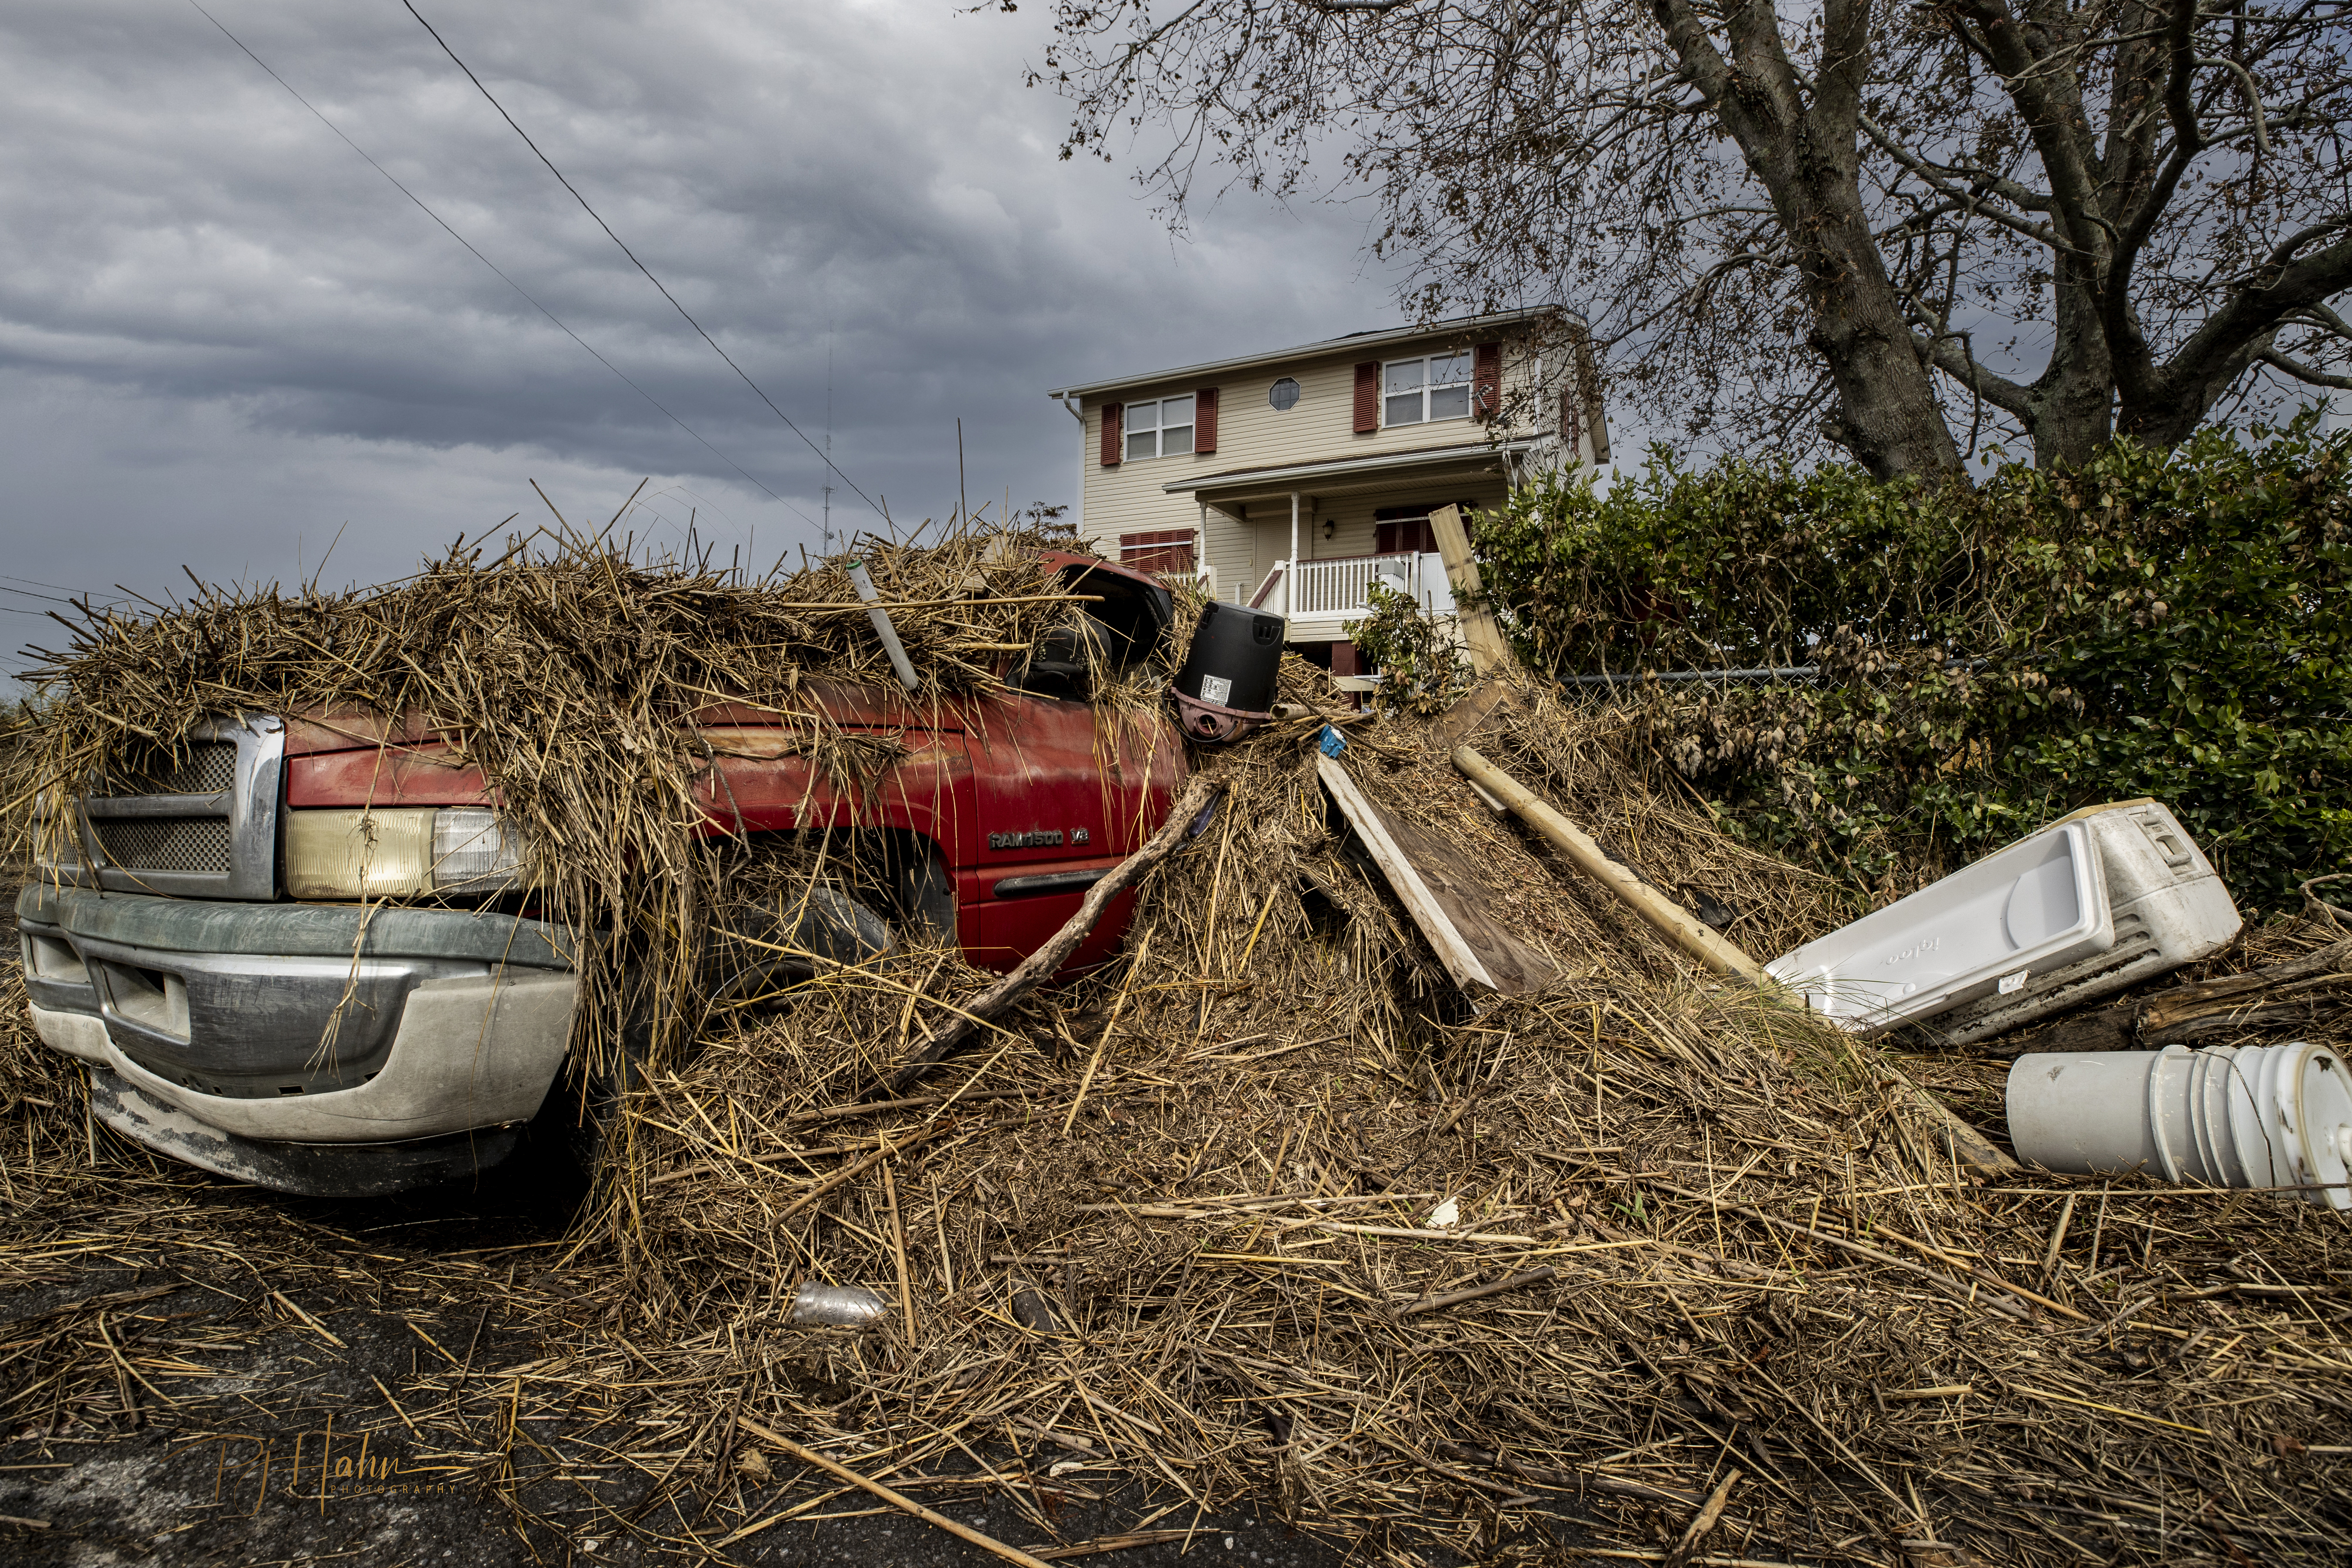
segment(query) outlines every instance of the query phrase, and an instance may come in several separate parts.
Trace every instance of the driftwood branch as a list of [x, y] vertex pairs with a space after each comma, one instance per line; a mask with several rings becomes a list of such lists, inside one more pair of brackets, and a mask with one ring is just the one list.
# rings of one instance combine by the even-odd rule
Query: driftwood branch
[[893, 1090], [903, 1092], [969, 1040], [973, 1033], [1057, 972], [1098, 922], [1108, 904], [1182, 843], [1189, 825], [1221, 786], [1215, 771], [1195, 773], [1157, 831], [1141, 847], [1089, 889], [1076, 911], [1045, 944], [992, 986], [965, 1004], [941, 1032], [911, 1056], [890, 1082]]
[[1735, 1468], [1728, 1470], [1676, 1542], [1667, 1552], [1661, 1568], [1688, 1568], [1706, 1536], [1717, 1524], [1731, 1491], [1743, 1473]]
[[1398, 1315], [1402, 1318], [1445, 1309], [1547, 1280], [1556, 1277], [1557, 1269], [1548, 1265], [1498, 1280], [1417, 1301], [1402, 1309]]
[[2286, 961], [2240, 974], [2160, 989], [2062, 1019], [2025, 1038], [1998, 1041], [1999, 1054], [2153, 1049], [2258, 1027], [2300, 1025], [2315, 1020], [2322, 1008], [2352, 1006], [2352, 938]]
[[[1738, 977], [1757, 985], [1766, 995], [1786, 1003], [1791, 999], [1753, 959], [1650, 885], [1634, 871], [1612, 858], [1582, 830], [1535, 795], [1534, 792], [1465, 744], [1451, 752], [1454, 766], [1520, 817], [1582, 870], [1619, 898], [1662, 935], [1719, 973]], [[1988, 1177], [2019, 1171], [2015, 1161], [1938, 1100], [1917, 1087], [1889, 1060], [1880, 1064], [1899, 1081], [1908, 1097], [1938, 1125], [1954, 1157], [1972, 1173]]]

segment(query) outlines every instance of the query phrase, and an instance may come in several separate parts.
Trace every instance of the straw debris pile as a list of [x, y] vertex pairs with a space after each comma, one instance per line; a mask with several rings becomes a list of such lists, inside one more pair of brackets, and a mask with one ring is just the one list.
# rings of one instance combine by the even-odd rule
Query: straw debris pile
[[[483, 1466], [538, 1549], [626, 1530], [647, 1552], [752, 1561], [767, 1541], [872, 1500], [788, 1457], [781, 1437], [935, 1504], [983, 1492], [1020, 1511], [1026, 1550], [1051, 1551], [1076, 1505], [1141, 1494], [1153, 1512], [1129, 1543], [1184, 1542], [1203, 1514], [1251, 1502], [1381, 1563], [1627, 1561], [1961, 1564], [2341, 1562], [2352, 1417], [2351, 1263], [2339, 1218], [2283, 1196], [2029, 1176], [1991, 1186], [1963, 1176], [1878, 1053], [1696, 972], [1516, 826], [1480, 806], [1414, 718], [1351, 719], [1318, 673], [1288, 660], [1282, 696], [1298, 713], [1212, 757], [1220, 792], [1196, 835], [1144, 881], [1120, 956], [1077, 983], [1035, 994], [907, 1095], [873, 1090], [988, 981], [949, 951], [911, 943], [711, 1019], [698, 1050], [658, 1060], [624, 1100], [600, 1184], [569, 1240], [514, 1283], [541, 1352], [504, 1368], [432, 1362], [390, 1389], [410, 1430]], [[335, 659], [382, 673], [369, 701], [465, 716], [553, 843], [577, 797], [630, 784], [647, 820], [677, 798], [637, 751], [551, 721], [573, 679], [640, 691], [643, 742], [677, 691], [759, 689], [832, 621], [688, 581], [730, 633], [724, 658], [651, 584], [546, 690], [540, 727], [481, 728], [481, 686], [447, 685], [499, 647], [498, 629], [449, 611], [439, 661], [388, 616], [361, 638], [344, 617], [220, 601], [168, 634], [118, 627], [76, 668], [77, 742], [95, 752], [132, 726], [235, 701], [356, 699]], [[1771, 954], [1839, 922], [1843, 889], [1737, 844], [1611, 710], [1571, 708], [1530, 687], [1475, 743], [1659, 885], [1728, 904], [1734, 941]], [[1456, 992], [1323, 795], [1314, 757], [1327, 719], [1347, 735], [1343, 765], [1381, 806], [1481, 868], [1491, 907], [1559, 973], [1534, 995], [1473, 1002]], [[515, 581], [499, 624], [541, 625], [593, 579], [590, 563]], [[805, 1284], [867, 1287], [888, 1310], [862, 1331], [793, 1321]], [[139, 701], [140, 637], [170, 635], [211, 671]], [[243, 649], [245, 621], [303, 654], [301, 679]], [[616, 874], [601, 848], [557, 872], [584, 890]], [[944, 698], [957, 645], [913, 635]], [[470, 566], [416, 594], [419, 605], [482, 590]], [[958, 636], [1010, 643], [1034, 621], [1007, 616]], [[2315, 946], [2331, 933], [2283, 927], [2272, 945]]]
[[[2352, 1279], [2336, 1218], [2278, 1197], [2027, 1179], [1993, 1190], [1960, 1176], [1879, 1058], [1769, 1005], [1714, 985], [1475, 805], [1412, 721], [1349, 726], [1348, 765], [1381, 805], [1477, 858], [1514, 930], [1561, 964], [1559, 983], [1537, 997], [1466, 1007], [1322, 801], [1308, 718], [1272, 728], [1218, 761], [1227, 793], [1203, 832], [1147, 882], [1124, 957], [1010, 1022], [908, 1106], [856, 1102], [920, 1031], [937, 955], [820, 980], [634, 1099], [646, 1267], [633, 1279], [571, 1259], [572, 1352], [544, 1369], [561, 1388], [621, 1375], [667, 1384], [659, 1407], [740, 1515], [719, 1537], [850, 1504], [737, 1489], [755, 1426], [894, 1474], [1001, 1487], [1045, 1542], [1068, 1501], [1132, 1477], [1155, 1491], [1169, 1527], [1248, 1497], [1389, 1562], [1548, 1561], [1569, 1544], [1664, 1550], [1737, 1469], [1710, 1550], [1745, 1560], [1931, 1563], [2126, 1561], [2333, 1561], [2347, 1517], [2334, 1484], [2352, 1394], [2340, 1306]], [[1664, 886], [1695, 886], [1742, 912], [1733, 934], [1769, 952], [1834, 923], [1837, 889], [1728, 841], [1664, 774], [1629, 763], [1621, 721], [1523, 693], [1519, 721], [1481, 742]], [[789, 1321], [802, 1282], [865, 1285], [891, 1305], [864, 1333]]]

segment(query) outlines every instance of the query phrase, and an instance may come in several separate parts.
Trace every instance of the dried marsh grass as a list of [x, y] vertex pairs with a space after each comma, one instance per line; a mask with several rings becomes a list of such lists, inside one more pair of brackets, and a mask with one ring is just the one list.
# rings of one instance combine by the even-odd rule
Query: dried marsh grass
[[[2352, 1436], [2351, 1262], [2340, 1217], [2281, 1196], [2027, 1176], [1991, 1186], [1961, 1176], [1877, 1052], [1702, 975], [1509, 821], [1486, 813], [1412, 720], [1346, 718], [1317, 673], [1287, 662], [1283, 697], [1306, 710], [1210, 759], [1223, 790], [1203, 829], [1146, 879], [1120, 954], [979, 1030], [973, 1047], [896, 1101], [868, 1092], [991, 978], [918, 941], [710, 1016], [698, 1051], [656, 1061], [621, 1103], [601, 1184], [562, 1247], [530, 1254], [501, 1299], [538, 1345], [511, 1362], [423, 1358], [376, 1420], [481, 1468], [537, 1552], [627, 1531], [645, 1555], [749, 1562], [808, 1522], [873, 1505], [762, 1444], [772, 1431], [931, 1501], [987, 1493], [1017, 1510], [1032, 1552], [1191, 1546], [1200, 1519], [1249, 1502], [1379, 1562], [1996, 1564], [2337, 1563], [2352, 1518], [2342, 1487]], [[576, 843], [592, 788], [615, 792], [646, 846], [691, 774], [655, 721], [683, 691], [790, 691], [780, 668], [804, 612], [619, 576], [631, 613], [593, 616], [592, 646], [467, 745], [526, 784], [548, 844]], [[1664, 889], [1728, 904], [1734, 941], [1772, 953], [1836, 923], [1842, 889], [1736, 843], [1614, 716], [1529, 690], [1475, 742]], [[1328, 718], [1349, 737], [1344, 762], [1368, 795], [1472, 862], [1514, 933], [1559, 966], [1544, 991], [1473, 1005], [1454, 990], [1316, 783], [1314, 741]], [[428, 663], [385, 611], [373, 642], [285, 612], [220, 605], [173, 633], [245, 700], [348, 700], [335, 659], [381, 672], [385, 710], [480, 700], [447, 682], [521, 632], [447, 622], [463, 648]], [[0, 1279], [58, 1267], [61, 1237], [128, 1235], [131, 1210], [89, 1168], [69, 1082], [11, 1012], [4, 1069], [23, 1151], [0, 1158], [17, 1201]], [[138, 668], [165, 646], [127, 624], [110, 635], [58, 757], [84, 767], [136, 725], [182, 736], [215, 686]], [[114, 1362], [48, 1341], [0, 1394], [13, 1422], [107, 1408]], [[153, 1175], [145, 1267], [203, 1268], [204, 1179]], [[631, 868], [603, 843], [548, 865], [585, 912], [679, 873], [658, 858]], [[617, 579], [588, 559], [506, 580], [495, 616], [524, 624]], [[793, 1322], [791, 1303], [808, 1280], [873, 1288], [891, 1310], [863, 1332]], [[1106, 1494], [1151, 1514], [1118, 1542], [1068, 1542], [1070, 1510]], [[638, 725], [639, 748], [548, 727], [577, 692]], [[306, 672], [264, 675], [236, 628], [280, 616]], [[955, 634], [1013, 642], [1032, 605]], [[492, 592], [470, 565], [417, 602]], [[980, 665], [929, 654], [942, 695]], [[1965, 1064], [1947, 1087], [1980, 1095], [1982, 1064]]]
[[[636, 1097], [646, 1255], [636, 1280], [570, 1259], [578, 1347], [549, 1373], [575, 1383], [617, 1373], [616, 1345], [685, 1389], [663, 1407], [721, 1468], [730, 1413], [890, 1475], [945, 1476], [1002, 1490], [1049, 1544], [1061, 1510], [1112, 1479], [1138, 1479], [1182, 1522], [1247, 1499], [1383, 1562], [1657, 1560], [1736, 1470], [1728, 1503], [1696, 1561], [1979, 1563], [2151, 1562], [2331, 1561], [2347, 1518], [2335, 1478], [2352, 1386], [2338, 1321], [2352, 1278], [2337, 1217], [2279, 1197], [2029, 1178], [1994, 1188], [1960, 1177], [1874, 1051], [1706, 980], [1470, 799], [1409, 721], [1349, 727], [1349, 765], [1376, 799], [1478, 858], [1516, 931], [1562, 965], [1545, 994], [1466, 1008], [1322, 805], [1307, 721], [1272, 729], [1221, 760], [1228, 792], [1207, 830], [1152, 876], [1121, 959], [1027, 1010], [909, 1106], [857, 1106], [842, 1055], [908, 1037], [907, 983], [938, 961], [908, 953], [885, 975], [835, 974]], [[1825, 880], [1738, 847], [1618, 744], [1612, 718], [1528, 697], [1519, 723], [1480, 742], [1586, 818], [1661, 886], [1694, 885], [1741, 910], [1732, 932], [1769, 952], [1835, 918]], [[789, 1321], [802, 1280], [866, 1285], [892, 1303], [881, 1328], [861, 1334]], [[743, 1494], [723, 1536], [755, 1533], [839, 1502]]]

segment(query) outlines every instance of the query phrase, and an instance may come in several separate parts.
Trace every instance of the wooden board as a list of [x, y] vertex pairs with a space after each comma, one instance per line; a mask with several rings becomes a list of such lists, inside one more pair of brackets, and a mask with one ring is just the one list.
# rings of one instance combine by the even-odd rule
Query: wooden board
[[1339, 759], [1318, 754], [1318, 773], [1414, 921], [1430, 942], [1451, 977], [1465, 990], [1482, 988], [1506, 994], [1520, 994], [1548, 984], [1556, 972], [1549, 961], [1515, 938], [1486, 910], [1476, 870], [1450, 847], [1382, 811], [1363, 795]]
[[1448, 755], [1456, 747], [1465, 743], [1491, 718], [1507, 704], [1510, 693], [1502, 678], [1490, 674], [1478, 679], [1468, 691], [1433, 723], [1428, 733], [1428, 744]]
[[1513, 658], [1507, 641], [1489, 609], [1472, 604], [1482, 593], [1482, 579], [1470, 548], [1458, 506], [1449, 505], [1431, 512], [1429, 520], [1444, 563], [1455, 602], [1457, 616], [1475, 671], [1482, 676], [1496, 668], [1507, 667]]
[[1425, 833], [1408, 821], [1383, 812], [1383, 817], [1394, 841], [1421, 875], [1431, 894], [1483, 964], [1500, 994], [1513, 996], [1541, 989], [1556, 977], [1558, 968], [1544, 954], [1517, 938], [1492, 915], [1483, 895], [1479, 868], [1452, 846]]

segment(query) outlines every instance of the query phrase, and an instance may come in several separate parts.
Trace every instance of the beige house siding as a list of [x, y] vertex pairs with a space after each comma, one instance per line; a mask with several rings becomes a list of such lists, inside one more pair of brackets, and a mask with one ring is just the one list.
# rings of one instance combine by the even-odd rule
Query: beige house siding
[[[1386, 343], [1319, 345], [1317, 352], [1198, 376], [1150, 379], [1081, 396], [1086, 435], [1081, 528], [1098, 549], [1116, 556], [1121, 534], [1196, 527], [1204, 521], [1201, 496], [1167, 492], [1169, 483], [1226, 476], [1207, 486], [1203, 558], [1222, 599], [1246, 599], [1292, 546], [1290, 490], [1299, 492], [1298, 550], [1302, 561], [1370, 554], [1375, 547], [1374, 512], [1385, 507], [1467, 500], [1485, 507], [1501, 503], [1509, 483], [1496, 441], [1511, 439], [1520, 444], [1519, 468], [1589, 460], [1589, 441], [1569, 454], [1559, 439], [1563, 390], [1572, 384], [1566, 350], [1555, 344], [1549, 363], [1507, 324], [1498, 330], [1447, 331]], [[1475, 348], [1500, 342], [1504, 422], [1457, 418], [1354, 431], [1354, 366]], [[1218, 446], [1213, 452], [1128, 460], [1106, 468], [1100, 462], [1104, 408], [1196, 393], [1210, 385], [1219, 389]], [[1234, 472], [1423, 451], [1446, 448], [1415, 468], [1263, 482]], [[1268, 392], [1286, 375], [1300, 383], [1300, 398], [1288, 411], [1273, 407]]]

